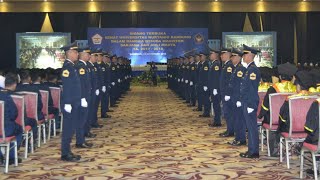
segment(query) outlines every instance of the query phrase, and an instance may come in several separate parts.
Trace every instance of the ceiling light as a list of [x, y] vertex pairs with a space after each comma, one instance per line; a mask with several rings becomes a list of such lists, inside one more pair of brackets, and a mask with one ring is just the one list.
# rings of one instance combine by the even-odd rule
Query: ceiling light
[[179, 0], [180, 3], [182, 0]]
[[132, 0], [133, 3], [135, 0]]

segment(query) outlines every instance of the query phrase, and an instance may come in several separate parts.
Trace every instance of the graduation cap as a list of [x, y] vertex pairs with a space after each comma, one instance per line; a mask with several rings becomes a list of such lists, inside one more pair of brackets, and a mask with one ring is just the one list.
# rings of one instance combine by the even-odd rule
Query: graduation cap
[[259, 69], [261, 73], [261, 78], [263, 81], [264, 82], [272, 82], [272, 77], [274, 73], [274, 70], [272, 68], [264, 67], [259, 67]]
[[246, 46], [248, 45], [243, 44], [243, 53], [245, 54], [249, 53], [256, 54], [260, 52], [260, 51], [252, 47]]
[[243, 52], [236, 48], [232, 48], [232, 52], [231, 50], [232, 56], [242, 56], [243, 54]]
[[81, 52], [89, 53], [90, 55], [91, 51], [89, 47], [81, 47], [83, 48], [78, 48], [78, 52], [80, 53]]
[[301, 86], [305, 89], [307, 89], [314, 85], [314, 81], [313, 81], [311, 73], [307, 71], [298, 71], [295, 75], [296, 79], [295, 84], [299, 84]]
[[232, 48], [227, 48], [223, 47], [221, 49], [221, 53], [222, 53], [230, 52], [230, 54], [232, 50], [230, 49]]
[[315, 85], [316, 85], [320, 84], [320, 69], [313, 69], [310, 71], [310, 75], [311, 74]]
[[293, 76], [297, 71], [298, 70], [296, 66], [288, 62], [280, 65], [278, 65], [278, 71], [279, 75], [284, 75]]
[[78, 48], [77, 43], [75, 42], [71, 43], [73, 44], [66, 45], [60, 48], [60, 49], [65, 51], [65, 52], [69, 50], [77, 50]]

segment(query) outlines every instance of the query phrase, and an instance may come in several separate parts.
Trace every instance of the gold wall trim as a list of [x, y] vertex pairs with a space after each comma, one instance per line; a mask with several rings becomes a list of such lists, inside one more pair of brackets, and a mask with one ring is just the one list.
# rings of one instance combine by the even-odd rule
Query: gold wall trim
[[63, 2], [59, 1], [55, 2], [40, 2], [32, 1], [30, 2], [6, 2], [0, 3], [0, 12], [134, 12], [138, 11], [159, 12], [303, 12], [320, 11], [320, 1], [314, 1], [306, 2], [298, 1], [294, 2], [290, 1], [286, 2], [273, 1], [269, 2], [262, 1], [256, 2], [251, 2], [247, 1], [241, 2], [214, 2], [202, 1], [196, 2], [192, 1], [180, 2], [170, 2], [166, 1], [158, 2], [151, 1], [147, 2], [141, 2], [137, 1], [133, 2], [129, 1], [129, 2], [120, 1], [116, 2], [87, 2], [83, 1], [75, 2], [69, 2], [67, 1]]

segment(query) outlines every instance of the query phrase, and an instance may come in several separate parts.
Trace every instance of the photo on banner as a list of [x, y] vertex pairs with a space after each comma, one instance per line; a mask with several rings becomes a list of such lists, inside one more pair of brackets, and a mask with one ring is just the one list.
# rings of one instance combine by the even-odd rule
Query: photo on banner
[[131, 60], [131, 66], [144, 66], [149, 62], [166, 63], [167, 59], [177, 57], [193, 54], [199, 52], [208, 52], [208, 46], [207, 42], [208, 38], [208, 28], [88, 28], [88, 34], [89, 46], [95, 48], [101, 48], [112, 55], [122, 56]]
[[52, 68], [56, 69], [62, 67], [65, 58], [64, 53], [60, 48], [65, 45], [70, 44], [71, 38], [71, 33], [16, 33], [16, 54], [17, 68], [43, 68], [41, 69]]
[[260, 53], [256, 55], [254, 60], [255, 64], [259, 67], [266, 67], [271, 68], [277, 64], [277, 58], [276, 60], [277, 54], [277, 46], [276, 48], [277, 41], [276, 36], [276, 32], [223, 32], [222, 36], [223, 46], [227, 48], [233, 48], [231, 47], [239, 48], [241, 49], [243, 44], [253, 47], [261, 51]]

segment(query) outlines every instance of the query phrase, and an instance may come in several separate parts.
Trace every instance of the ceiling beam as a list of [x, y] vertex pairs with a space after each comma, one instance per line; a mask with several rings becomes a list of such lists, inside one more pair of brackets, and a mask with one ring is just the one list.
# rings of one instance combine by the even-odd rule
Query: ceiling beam
[[201, 2], [189, 1], [184, 2], [174, 1], [144, 1], [126, 2], [122, 1], [112, 2], [103, 2], [99, 1], [95, 2], [89, 2], [83, 1], [75, 2], [69, 1], [41, 2], [32, 1], [28, 2], [4, 2], [0, 3], [0, 12], [135, 12], [139, 11], [156, 12], [307, 12], [320, 11], [320, 1], [305, 1], [307, 2], [299, 1], [289, 2], [281, 1], [283, 2], [269, 1], [258, 1], [254, 2], [250, 1], [236, 2], [232, 2], [228, 1], [224, 2], [220, 1], [216, 2], [214, 1], [210, 2], [206, 1]]

